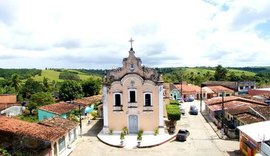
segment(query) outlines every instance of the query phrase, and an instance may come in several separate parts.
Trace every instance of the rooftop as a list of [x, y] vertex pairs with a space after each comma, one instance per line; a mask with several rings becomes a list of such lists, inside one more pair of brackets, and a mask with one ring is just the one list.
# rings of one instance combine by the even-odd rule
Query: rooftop
[[65, 135], [65, 130], [59, 127], [50, 127], [42, 125], [35, 123], [31, 123], [17, 119], [13, 118], [6, 117], [4, 116], [0, 116], [0, 133], [6, 132], [7, 133], [11, 133], [19, 135], [23, 135], [33, 137], [38, 139], [50, 141], [54, 141], [59, 138]]
[[49, 127], [60, 127], [66, 131], [66, 132], [70, 130], [75, 128], [78, 124], [76, 122], [69, 120], [61, 118], [57, 116], [55, 116], [55, 117], [44, 120], [38, 124], [43, 125]]
[[209, 94], [215, 93], [208, 87], [202, 87], [202, 91]]
[[247, 135], [255, 141], [257, 142], [261, 142], [263, 140], [270, 140], [270, 135], [269, 131], [270, 127], [270, 121], [262, 121], [264, 122], [259, 122], [251, 124], [241, 126], [237, 127], [240, 131]]
[[183, 93], [196, 93], [200, 92], [200, 88], [201, 87], [190, 84], [178, 84], [176, 85], [175, 85], [178, 90], [181, 91], [182, 89]]
[[237, 82], [225, 81], [208, 81], [206, 82], [205, 82], [201, 85], [206, 86], [218, 86], [216, 85], [220, 86], [218, 85], [222, 86], [226, 86], [229, 87], [233, 89], [237, 87]]
[[[262, 102], [254, 100], [244, 98], [235, 96], [227, 96], [229, 97], [224, 97], [224, 102], [227, 103], [225, 102], [236, 101], [240, 101], [244, 102], [257, 104], [261, 105], [266, 106], [266, 104]], [[222, 102], [222, 97], [216, 97], [211, 99], [205, 100], [205, 104], [208, 105], [212, 105], [221, 104]]]
[[258, 112], [264, 117], [268, 120], [270, 120], [270, 106], [262, 107], [256, 106], [258, 107], [254, 107], [253, 109]]
[[246, 112], [247, 113], [237, 114], [236, 116], [238, 119], [246, 123], [247, 124], [249, 124], [258, 122], [265, 121], [263, 119], [256, 116], [250, 113]]
[[234, 91], [234, 90], [221, 86], [208, 86], [208, 88], [212, 90], [212, 91], [216, 93], [221, 92], [229, 92], [233, 93]]
[[81, 99], [77, 99], [72, 102], [76, 104], [82, 104], [80, 105], [86, 106], [97, 103], [97, 102], [101, 102], [102, 98], [102, 95], [97, 95], [93, 96], [87, 97]]
[[[267, 105], [265, 103], [239, 97], [234, 96], [230, 96], [228, 97], [224, 97], [224, 108], [227, 112], [232, 114], [233, 115], [240, 113], [246, 112], [246, 110], [250, 107], [254, 108], [255, 107], [267, 107]], [[213, 111], [217, 111], [222, 110], [222, 98], [220, 97], [216, 98], [214, 98], [206, 100], [205, 99], [205, 103], [209, 109]]]
[[65, 113], [70, 112], [70, 111], [75, 109], [78, 108], [76, 105], [65, 103], [67, 102], [59, 102], [61, 103], [57, 103], [43, 106], [38, 109], [54, 113], [60, 115]]

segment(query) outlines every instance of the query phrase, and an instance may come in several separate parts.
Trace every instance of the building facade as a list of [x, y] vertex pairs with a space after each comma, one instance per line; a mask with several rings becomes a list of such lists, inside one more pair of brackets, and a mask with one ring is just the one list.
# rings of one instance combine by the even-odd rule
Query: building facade
[[131, 134], [138, 133], [139, 130], [143, 130], [145, 134], [146, 133], [153, 133], [155, 129], [159, 128], [161, 130], [158, 132], [162, 132], [164, 124], [163, 113], [163, 84], [162, 77], [158, 75], [157, 71], [153, 69], [142, 66], [141, 58], [136, 57], [132, 47], [131, 47], [128, 57], [123, 59], [123, 66], [112, 70], [106, 73], [103, 82], [103, 116], [104, 122], [103, 129], [103, 133], [107, 133], [111, 132], [116, 133], [120, 133], [124, 127], [128, 127], [128, 133]]

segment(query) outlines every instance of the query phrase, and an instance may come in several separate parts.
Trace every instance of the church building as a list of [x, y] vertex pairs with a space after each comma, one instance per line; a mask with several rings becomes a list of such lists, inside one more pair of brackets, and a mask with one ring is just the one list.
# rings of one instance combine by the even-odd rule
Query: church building
[[120, 133], [124, 127], [128, 127], [128, 134], [136, 134], [139, 130], [143, 130], [145, 134], [146, 133], [152, 134], [158, 128], [160, 133], [162, 132], [164, 127], [163, 110], [163, 82], [162, 78], [155, 69], [150, 68], [143, 66], [141, 59], [135, 56], [135, 52], [132, 47], [133, 40], [131, 39], [131, 46], [128, 57], [124, 58], [122, 62], [123, 66], [118, 68], [107, 72], [103, 80], [103, 123], [104, 121], [103, 129], [103, 133], [107, 133], [111, 132], [116, 133]]

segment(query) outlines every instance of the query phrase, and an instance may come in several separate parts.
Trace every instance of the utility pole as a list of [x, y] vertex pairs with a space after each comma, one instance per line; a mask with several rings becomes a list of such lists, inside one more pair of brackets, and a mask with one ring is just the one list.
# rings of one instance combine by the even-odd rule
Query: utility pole
[[202, 114], [202, 83], [200, 86], [200, 111]]
[[183, 92], [182, 94], [183, 90], [182, 88], [183, 80], [181, 78], [181, 96], [182, 100], [184, 100], [183, 97]]
[[80, 135], [82, 138], [82, 125], [81, 112], [81, 105], [79, 103], [79, 113], [80, 127]]
[[223, 130], [224, 128], [224, 118], [225, 114], [224, 109], [224, 92], [222, 92], [222, 117], [221, 115], [222, 119], [222, 125], [221, 126]]

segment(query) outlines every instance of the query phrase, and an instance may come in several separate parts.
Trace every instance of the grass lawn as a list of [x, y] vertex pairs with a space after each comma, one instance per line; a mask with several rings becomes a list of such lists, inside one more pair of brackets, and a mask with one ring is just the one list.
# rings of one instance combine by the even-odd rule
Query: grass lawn
[[[44, 76], [45, 77], [49, 79], [51, 81], [55, 80], [56, 81], [65, 81], [61, 79], [59, 79], [59, 76], [61, 72], [56, 71], [52, 70], [42, 70], [41, 76], [36, 76], [35, 75], [34, 80], [39, 81], [43, 81]], [[69, 71], [78, 73], [78, 77], [79, 76], [81, 80], [85, 80], [91, 77], [98, 78], [98, 76], [95, 76], [89, 75], [85, 73], [79, 71], [73, 70], [67, 70]]]
[[234, 69], [228, 69], [229, 73], [232, 72], [236, 73], [234, 74], [238, 76], [239, 76], [243, 74], [244, 73], [246, 74], [244, 75], [251, 76], [255, 76], [256, 74], [257, 73], [246, 71]]
[[42, 70], [41, 76], [36, 76], [35, 75], [34, 80], [38, 81], [42, 81], [44, 77], [45, 77], [51, 80], [51, 81], [55, 80], [56, 81], [63, 81], [59, 79], [60, 72], [59, 72], [52, 70]]

